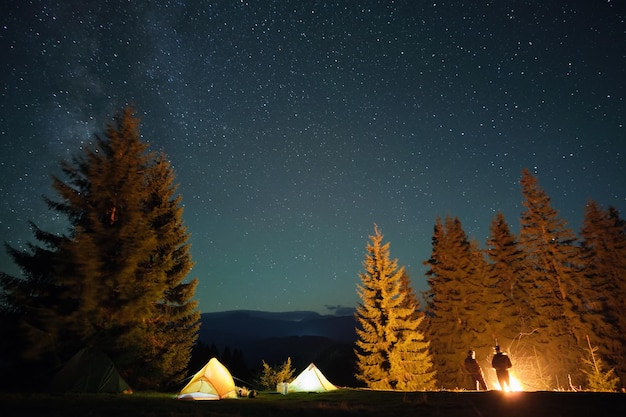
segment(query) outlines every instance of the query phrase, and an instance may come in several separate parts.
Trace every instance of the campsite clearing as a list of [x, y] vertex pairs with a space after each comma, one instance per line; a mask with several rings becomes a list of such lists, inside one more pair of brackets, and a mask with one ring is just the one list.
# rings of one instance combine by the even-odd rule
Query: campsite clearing
[[585, 417], [590, 416], [626, 416], [626, 394], [619, 393], [563, 392], [521, 392], [506, 394], [498, 391], [480, 392], [389, 392], [348, 389], [339, 389], [322, 393], [296, 393], [284, 395], [276, 393], [262, 392], [255, 398], [226, 399], [219, 401], [191, 401], [175, 400], [175, 394], [137, 393], [132, 395], [112, 394], [18, 394], [0, 393], [0, 415], [5, 417], [22, 416], [70, 417], [75, 416], [109, 417], [166, 416], [172, 417], [209, 416], [232, 417], [239, 416], [254, 417], [269, 416], [295, 416], [299, 417], [318, 416], [321, 412], [325, 417], [354, 416], [397, 417], [408, 416], [432, 417], [437, 416], [457, 417], [464, 416], [502, 416], [513, 417], [532, 416], [536, 417], [549, 416]]

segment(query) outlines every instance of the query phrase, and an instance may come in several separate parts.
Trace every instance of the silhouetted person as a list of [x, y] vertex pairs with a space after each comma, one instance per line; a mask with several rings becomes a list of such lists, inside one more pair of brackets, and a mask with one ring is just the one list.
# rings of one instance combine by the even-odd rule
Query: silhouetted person
[[502, 390], [505, 390], [505, 386], [510, 390], [510, 383], [509, 370], [512, 366], [511, 360], [506, 353], [501, 352], [500, 347], [495, 345], [495, 354], [492, 360], [492, 367], [495, 369], [498, 381]]
[[475, 353], [473, 350], [469, 350], [466, 359], [465, 357], [464, 365], [466, 370], [472, 378], [473, 386], [475, 388], [478, 390], [487, 390], [486, 384], [484, 379], [484, 375], [482, 370], [475, 358]]

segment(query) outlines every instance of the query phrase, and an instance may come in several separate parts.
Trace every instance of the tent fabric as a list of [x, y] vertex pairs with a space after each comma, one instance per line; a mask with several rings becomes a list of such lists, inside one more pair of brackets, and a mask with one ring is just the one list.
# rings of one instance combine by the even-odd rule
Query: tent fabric
[[338, 388], [328, 381], [326, 377], [322, 373], [312, 362], [308, 367], [297, 376], [288, 386], [288, 392], [321, 392], [335, 390]]
[[191, 378], [190, 382], [181, 390], [177, 397], [178, 399], [201, 400], [213, 400], [236, 397], [236, 390], [233, 378], [228, 369], [215, 358], [211, 358], [207, 364]]
[[103, 352], [96, 349], [87, 348], [83, 348], [74, 355], [61, 369], [51, 381], [50, 390], [54, 392], [99, 393], [132, 393], [131, 388], [119, 373], [110, 358]]

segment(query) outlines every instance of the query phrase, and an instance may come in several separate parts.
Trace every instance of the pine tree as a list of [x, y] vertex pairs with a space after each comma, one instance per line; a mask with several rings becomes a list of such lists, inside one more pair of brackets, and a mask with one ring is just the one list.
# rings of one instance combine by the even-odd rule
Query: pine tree
[[[549, 197], [539, 185], [537, 179], [528, 170], [524, 168], [521, 180], [524, 210], [521, 217], [520, 246], [523, 250], [525, 267], [519, 283], [523, 291], [527, 296], [527, 309], [522, 314], [527, 320], [528, 329], [527, 348], [549, 363], [551, 370], [550, 388], [562, 388], [566, 386], [571, 377], [574, 385], [580, 385], [583, 378], [579, 370], [579, 359], [584, 335], [586, 331], [576, 311], [580, 296], [580, 254], [574, 233], [551, 205]], [[534, 355], [528, 351], [527, 356]]]
[[[489, 302], [490, 290], [487, 279], [489, 268], [485, 255], [485, 251], [480, 248], [478, 242], [473, 238], [469, 240], [469, 251], [468, 256], [470, 260], [472, 267], [465, 281], [467, 288], [465, 298], [467, 318], [467, 328], [472, 336], [471, 346], [476, 352], [483, 353], [491, 348], [494, 332], [488, 319], [488, 314], [491, 310], [491, 306]], [[461, 227], [460, 221], [457, 226]], [[465, 236], [464, 231], [461, 236]], [[476, 356], [480, 359], [482, 356]]]
[[[85, 150], [85, 154], [61, 165], [67, 181], [54, 176], [53, 185], [59, 200], [46, 199], [50, 208], [68, 217], [70, 227], [66, 236], [56, 237], [40, 232], [35, 236], [49, 246], [48, 250], [39, 249], [24, 253], [11, 252], [16, 261], [21, 259], [25, 277], [23, 286], [33, 292], [18, 291], [13, 294], [27, 294], [21, 328], [31, 329], [25, 352], [40, 359], [49, 355], [64, 361], [83, 346], [97, 347], [110, 355], [120, 370], [136, 388], [141, 388], [142, 377], [133, 370], [140, 370], [158, 386], [164, 378], [178, 378], [186, 366], [189, 352], [196, 337], [198, 318], [195, 302], [190, 302], [197, 281], [182, 282], [192, 266], [186, 242], [188, 236], [181, 220], [180, 197], [173, 198], [173, 173], [164, 160], [147, 151], [148, 146], [140, 140], [138, 119], [134, 118], [132, 110], [127, 108], [107, 128], [103, 139], [97, 136], [95, 146]], [[45, 272], [38, 266], [43, 260], [48, 264]], [[42, 279], [48, 287], [39, 286]], [[44, 290], [46, 298], [39, 295]]]
[[52, 207], [68, 215], [73, 222], [73, 236], [60, 248], [63, 256], [58, 265], [57, 275], [65, 290], [65, 297], [75, 305], [72, 311], [63, 317], [62, 328], [57, 330], [59, 334], [58, 343], [64, 343], [67, 350], [76, 351], [81, 345], [96, 346], [112, 355], [122, 371], [130, 367], [139, 354], [138, 340], [145, 338], [145, 322], [152, 312], [155, 301], [161, 298], [165, 285], [165, 272], [154, 267], [153, 255], [157, 249], [157, 235], [150, 222], [150, 215], [146, 206], [149, 194], [146, 184], [146, 176], [152, 156], [147, 151], [147, 145], [140, 140], [138, 122], [128, 108], [116, 121], [116, 125], [108, 125], [104, 139], [97, 137], [97, 149], [87, 149], [85, 157], [74, 165], [64, 164], [64, 172], [71, 181], [65, 182], [58, 178], [54, 178], [54, 187], [62, 200]]
[[428, 347], [430, 343], [426, 341], [423, 329], [425, 325], [425, 315], [421, 308], [420, 302], [412, 288], [411, 281], [406, 269], [402, 268], [402, 273], [400, 279], [400, 291], [403, 301], [400, 306], [402, 310], [413, 312], [402, 321], [405, 325], [404, 329], [397, 328], [403, 333], [399, 340], [398, 348], [396, 350], [397, 359], [391, 362], [398, 364], [392, 374], [404, 375], [404, 379], [399, 379], [395, 389], [405, 391], [433, 389], [435, 381], [435, 371], [427, 372], [433, 368], [431, 356]]
[[589, 390], [599, 392], [597, 391], [614, 392], [619, 384], [619, 378], [615, 376], [614, 369], [610, 369], [607, 371], [600, 357], [595, 353], [600, 349], [596, 346], [592, 347], [589, 337], [587, 335], [588, 351], [588, 357], [583, 359], [583, 363], [586, 365], [586, 369], [582, 370], [587, 377], [587, 385]]
[[511, 231], [502, 213], [497, 213], [490, 226], [487, 253], [490, 261], [487, 284], [488, 294], [485, 301], [489, 307], [487, 316], [492, 333], [492, 340], [505, 347], [515, 362], [515, 374], [523, 377], [522, 383], [526, 389], [546, 389], [550, 386], [543, 380], [541, 372], [546, 364], [544, 360], [535, 356], [531, 344], [526, 350], [526, 333], [533, 331], [527, 324], [527, 319], [520, 313], [528, 310], [527, 305], [528, 295], [523, 292], [523, 288], [519, 284], [524, 272], [524, 255], [520, 248], [515, 236]]
[[32, 390], [38, 388], [36, 382], [31, 378], [24, 375], [40, 375], [42, 363], [52, 367], [60, 365], [60, 359], [51, 352], [39, 355], [31, 349], [31, 340], [42, 340], [49, 341], [49, 336], [44, 330], [46, 307], [55, 304], [60, 308], [59, 290], [54, 281], [54, 275], [50, 267], [53, 263], [56, 250], [63, 237], [43, 231], [31, 222], [31, 228], [40, 245], [26, 242], [26, 249], [19, 250], [6, 244], [7, 252], [22, 272], [21, 276], [15, 277], [0, 271], [0, 357], [11, 359], [5, 362], [3, 368], [4, 379], [0, 384], [0, 388]]
[[584, 272], [583, 286], [584, 292], [584, 307], [581, 312], [584, 320], [592, 330], [596, 340], [601, 340], [602, 344], [598, 347], [602, 356], [606, 358], [610, 366], [615, 368], [616, 373], [623, 383], [626, 377], [626, 321], [623, 313], [626, 309], [626, 231], [625, 223], [614, 208], [603, 210], [594, 200], [589, 200], [586, 206], [581, 233], [581, 243]]
[[490, 279], [488, 288], [492, 289], [490, 299], [492, 304], [498, 307], [494, 313], [495, 317], [505, 315], [515, 315], [515, 303], [522, 301], [524, 294], [517, 293], [519, 290], [516, 284], [519, 277], [523, 272], [523, 255], [519, 247], [515, 235], [511, 232], [503, 214], [499, 211], [493, 219], [490, 228], [487, 252], [490, 262], [488, 275]]
[[490, 234], [488, 240], [487, 254], [490, 261], [488, 269], [486, 285], [488, 289], [486, 300], [489, 306], [487, 317], [491, 325], [492, 335], [492, 341], [498, 340], [503, 346], [507, 346], [516, 338], [519, 333], [524, 331], [523, 321], [519, 313], [526, 299], [526, 295], [521, 292], [518, 282], [524, 270], [523, 254], [519, 247], [516, 237], [511, 231], [502, 213], [497, 213], [490, 226]]
[[426, 334], [431, 343], [434, 361], [440, 386], [450, 389], [461, 388], [467, 384], [467, 376], [463, 366], [463, 361], [469, 348], [481, 347], [485, 352], [491, 338], [486, 321], [487, 307], [484, 301], [485, 287], [482, 273], [485, 269], [484, 260], [477, 247], [469, 241], [458, 218], [447, 216], [444, 223], [437, 217], [432, 242], [433, 249], [430, 259], [423, 263], [429, 267], [427, 273], [429, 288], [424, 294], [427, 306], [428, 320]]
[[429, 345], [420, 329], [424, 316], [415, 318], [415, 310], [411, 305], [410, 293], [405, 290], [411, 287], [403, 283], [404, 267], [398, 268], [397, 260], [390, 260], [389, 243], [382, 244], [383, 236], [376, 225], [374, 235], [370, 237], [371, 242], [367, 246], [367, 255], [363, 264], [365, 271], [360, 273], [361, 285], [358, 286], [358, 293], [362, 301], [357, 308], [356, 317], [360, 327], [356, 329], [358, 337], [356, 344], [357, 368], [356, 378], [372, 389], [422, 390], [434, 389], [434, 373], [429, 351]]

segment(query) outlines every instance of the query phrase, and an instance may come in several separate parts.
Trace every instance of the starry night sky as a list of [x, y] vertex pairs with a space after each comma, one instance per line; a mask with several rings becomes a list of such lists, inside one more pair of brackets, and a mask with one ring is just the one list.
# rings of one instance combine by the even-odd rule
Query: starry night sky
[[[588, 197], [626, 213], [626, 88], [626, 7], [623, 1], [349, 1], [61, 1], [23, 0], [0, 4], [0, 196], [0, 240], [20, 248], [33, 239], [27, 222], [31, 220], [47, 231], [65, 231], [65, 221], [46, 208], [41, 195], [54, 196], [50, 176], [59, 172], [59, 161], [73, 157], [102, 131], [115, 112], [130, 102], [138, 111], [144, 140], [170, 157], [185, 207], [184, 220], [190, 231], [194, 268], [190, 276], [201, 280], [196, 293], [202, 313], [244, 308], [271, 311], [311, 310], [326, 314], [357, 305], [356, 289], [368, 239], [377, 223], [391, 246], [391, 256], [407, 267], [416, 291], [427, 289], [422, 262], [430, 257], [432, 232], [436, 216], [458, 216], [466, 232], [485, 246], [490, 222], [497, 211], [503, 211], [514, 232], [518, 232], [522, 197], [519, 182], [523, 166], [532, 170], [562, 216], [577, 233]], [[17, 271], [4, 250], [0, 255], [0, 269], [11, 274]]]

